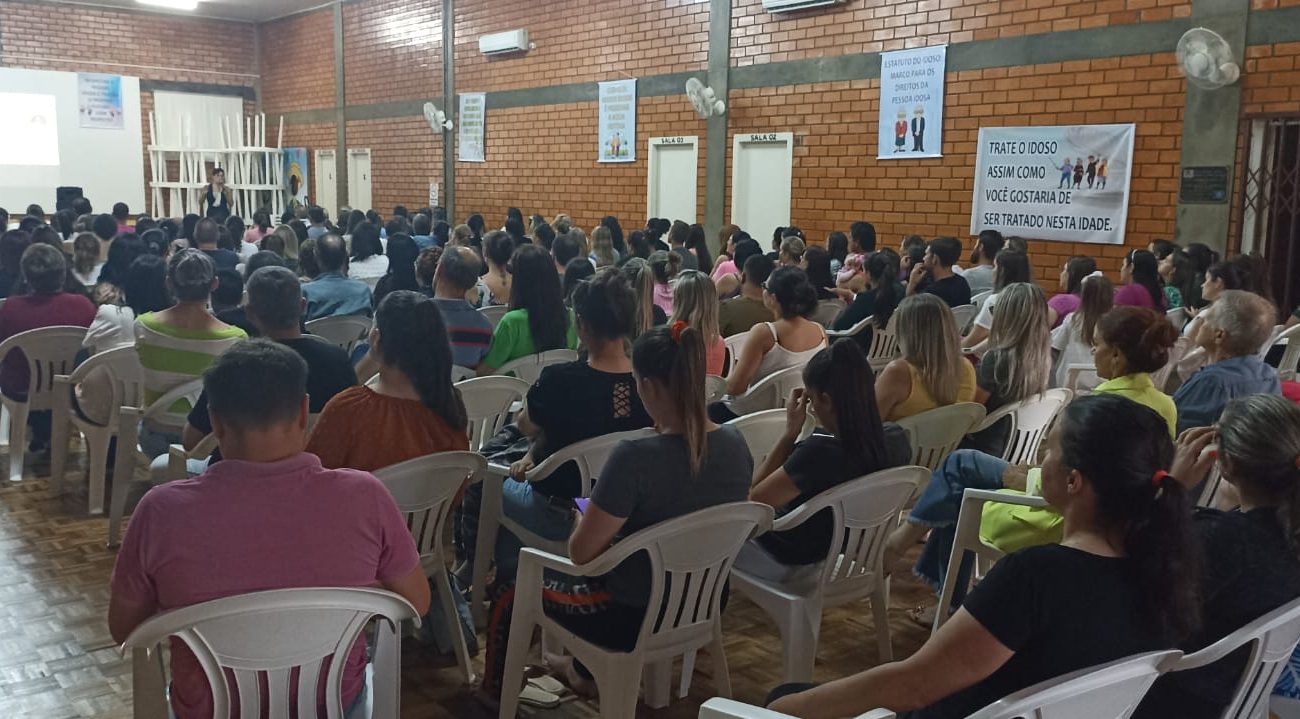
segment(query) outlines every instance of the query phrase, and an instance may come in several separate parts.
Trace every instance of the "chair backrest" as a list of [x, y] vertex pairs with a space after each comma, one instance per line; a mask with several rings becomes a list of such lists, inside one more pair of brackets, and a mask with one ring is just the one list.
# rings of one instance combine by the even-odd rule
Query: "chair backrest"
[[828, 328], [845, 308], [845, 303], [841, 300], [833, 299], [819, 301], [818, 306], [810, 318], [811, 320], [820, 324], [824, 327]]
[[1263, 361], [1267, 355], [1285, 330], [1285, 325], [1275, 325], [1269, 336], [1260, 346], [1256, 354]]
[[1221, 716], [1227, 719], [1249, 719], [1267, 716], [1270, 694], [1287, 665], [1300, 640], [1300, 599], [1296, 599], [1257, 619], [1204, 649], [1183, 657], [1172, 667], [1173, 672], [1205, 666], [1220, 660], [1240, 647], [1249, 646], [1249, 659], [1226, 711]]
[[748, 332], [741, 332], [724, 338], [724, 342], [726, 349], [726, 373], [728, 376], [738, 361], [740, 353], [745, 343]]
[[[139, 409], [140, 419], [158, 425], [170, 427], [182, 427], [186, 424], [188, 408], [194, 405], [203, 390], [203, 379], [195, 378], [175, 386], [146, 407]], [[182, 400], [186, 400], [187, 404], [184, 411], [174, 411], [174, 406]]]
[[986, 290], [972, 295], [971, 300], [972, 305], [976, 307], [977, 311], [981, 308], [988, 298], [994, 294], [993, 290]]
[[443, 559], [442, 543], [446, 521], [461, 490], [475, 475], [484, 471], [487, 465], [486, 459], [475, 452], [457, 451], [437, 453], [416, 458], [377, 470], [373, 473], [387, 488], [405, 519], [426, 570], [436, 569], [435, 564]]
[[0, 358], [6, 357], [13, 350], [20, 350], [25, 357], [29, 371], [29, 381], [27, 391], [27, 403], [31, 411], [48, 410], [54, 408], [52, 391], [55, 376], [72, 374], [75, 366], [76, 355], [81, 351], [87, 328], [74, 326], [51, 326], [26, 331], [12, 336], [0, 344]]
[[637, 644], [638, 649], [650, 652], [699, 647], [713, 640], [713, 623], [719, 617], [721, 596], [736, 555], [748, 539], [770, 529], [774, 511], [766, 505], [750, 502], [737, 502], [707, 508], [652, 526], [623, 539], [614, 548], [622, 558], [643, 550], [648, 554], [651, 568], [651, 583], [647, 607], [660, 607], [663, 611], [648, 611], [642, 624]]
[[528, 473], [528, 481], [539, 481], [549, 476], [557, 469], [568, 462], [575, 462], [581, 479], [581, 496], [586, 497], [590, 496], [592, 487], [597, 480], [611, 452], [620, 441], [644, 438], [656, 435], [652, 428], [607, 434], [575, 443], [557, 451]]
[[714, 375], [706, 375], [705, 380], [705, 394], [706, 402], [712, 402], [722, 399], [726, 392], [726, 380], [722, 377]]
[[824, 509], [830, 508], [834, 518], [834, 529], [827, 556], [821, 571], [821, 584], [828, 600], [832, 602], [838, 597], [860, 596], [882, 578], [883, 552], [890, 534], [896, 527], [899, 514], [918, 488], [930, 479], [931, 471], [925, 467], [905, 466], [879, 471], [844, 483], [821, 493], [778, 521], [773, 529], [783, 531], [803, 523]]
[[503, 427], [514, 403], [524, 399], [531, 385], [516, 377], [494, 375], [467, 379], [455, 385], [460, 391], [469, 421], [470, 449], [476, 452]]
[[476, 377], [476, 370], [458, 365], [453, 365], [451, 369], [451, 382], [458, 383]]
[[1090, 363], [1073, 363], [1066, 366], [1066, 379], [1063, 385], [1077, 396], [1087, 394], [1101, 382], [1094, 365]]
[[307, 332], [342, 348], [350, 353], [360, 341], [367, 336], [373, 324], [371, 319], [362, 316], [352, 315], [340, 315], [321, 318], [309, 321], [305, 325]]
[[827, 330], [827, 338], [852, 337], [864, 331], [867, 327], [871, 325], [873, 320], [872, 316], [868, 316], [859, 321], [846, 330]]
[[965, 305], [955, 306], [950, 308], [959, 331], [968, 326], [973, 320], [977, 311], [974, 304], [969, 304]]
[[108, 377], [111, 403], [107, 405], [110, 409], [109, 424], [114, 425], [122, 405], [139, 406], [143, 404], [144, 392], [143, 373], [138, 354], [132, 344], [97, 353], [90, 357], [76, 368], [68, 378], [70, 385], [76, 387], [91, 378], [92, 374], [105, 373]]
[[1182, 655], [1175, 650], [1141, 654], [1071, 673], [1021, 690], [970, 715], [967, 719], [1127, 719], [1162, 671]]
[[[344, 666], [360, 633], [373, 618], [383, 618], [394, 630], [402, 620], [419, 620], [414, 608], [403, 597], [387, 591], [356, 588], [315, 588], [275, 590], [232, 596], [157, 614], [136, 628], [123, 644], [123, 649], [137, 649], [137, 671], [141, 668], [140, 650], [152, 651], [167, 637], [178, 637], [192, 650], [207, 678], [213, 698], [213, 718], [224, 719], [233, 715], [232, 697], [237, 695], [242, 716], [288, 717], [293, 706], [301, 719], [319, 717], [317, 695], [322, 682], [330, 718], [343, 716], [341, 691]], [[382, 677], [395, 689], [397, 677]]]
[[502, 318], [509, 310], [508, 305], [490, 305], [479, 308], [478, 312], [484, 316], [491, 324], [494, 329], [497, 326]]
[[913, 451], [913, 464], [936, 470], [947, 456], [958, 446], [964, 436], [985, 417], [985, 408], [978, 403], [965, 402], [932, 409], [897, 421], [908, 433]]
[[1278, 365], [1278, 373], [1280, 380], [1293, 381], [1297, 379], [1297, 365], [1300, 365], [1300, 325], [1296, 325], [1282, 331], [1273, 341], [1274, 346], [1283, 346], [1284, 350]]
[[794, 389], [803, 387], [803, 366], [799, 365], [774, 372], [753, 385], [742, 395], [733, 399], [731, 410], [739, 415], [783, 407]]
[[1222, 473], [1216, 461], [1212, 466], [1201, 488], [1201, 491], [1197, 499], [1197, 506], [1213, 508], [1216, 496], [1222, 482]]
[[867, 353], [867, 359], [874, 372], [879, 372], [892, 361], [900, 356], [900, 352], [895, 327], [895, 316], [891, 316], [890, 320], [885, 328], [873, 327], [872, 340], [871, 345]]
[[992, 426], [1007, 416], [1011, 417], [1013, 426], [1001, 458], [1012, 464], [1036, 464], [1040, 446], [1052, 422], [1064, 406], [1071, 401], [1073, 394], [1070, 389], [1050, 389], [1030, 398], [1004, 406], [986, 416], [973, 431], [978, 431]]
[[1166, 310], [1166, 318], [1176, 330], [1181, 331], [1188, 321], [1188, 316], [1185, 307], [1178, 307]]
[[506, 363], [495, 372], [500, 375], [513, 375], [531, 384], [537, 381], [543, 368], [552, 365], [576, 361], [579, 357], [577, 352], [566, 349], [558, 349], [518, 358]]
[[1167, 362], [1163, 367], [1150, 375], [1154, 387], [1162, 391], [1166, 391], [1177, 365], [1188, 350], [1188, 344], [1177, 341], [1169, 350]]
[[726, 423], [740, 431], [745, 440], [751, 454], [755, 467], [759, 466], [778, 443], [785, 431], [786, 419], [784, 409], [771, 409], [743, 415]]

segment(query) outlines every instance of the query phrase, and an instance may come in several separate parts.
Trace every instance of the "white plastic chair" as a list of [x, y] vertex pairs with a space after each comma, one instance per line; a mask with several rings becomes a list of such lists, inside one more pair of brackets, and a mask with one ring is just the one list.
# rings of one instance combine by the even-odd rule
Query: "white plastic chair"
[[937, 631], [948, 619], [961, 565], [967, 551], [974, 555], [975, 571], [971, 574], [978, 574], [1003, 556], [1003, 552], [981, 538], [980, 531], [984, 504], [991, 502], [1018, 505], [1043, 509], [1049, 505], [1042, 497], [968, 488], [963, 493], [953, 544], [939, 598], [938, 606], [932, 627], [932, 633]]
[[503, 427], [515, 403], [524, 399], [530, 387], [528, 383], [516, 377], [494, 375], [469, 379], [454, 384], [460, 392], [469, 419], [470, 439], [470, 450], [477, 451]]
[[74, 370], [76, 356], [82, 347], [87, 328], [74, 326], [51, 326], [27, 331], [11, 336], [0, 344], [0, 359], [7, 357], [10, 352], [17, 350], [22, 352], [26, 360], [29, 376], [26, 399], [21, 401], [0, 393], [0, 404], [8, 413], [10, 421], [8, 434], [9, 464], [7, 478], [12, 482], [22, 481], [23, 460], [28, 448], [28, 431], [27, 422], [30, 412], [52, 410], [55, 402], [53, 389], [55, 376], [69, 374]]
[[722, 377], [714, 375], [706, 375], [705, 380], [705, 395], [706, 403], [716, 401], [722, 399], [726, 393], [726, 380]]
[[833, 338], [848, 337], [853, 337], [865, 330], [872, 323], [872, 317], [869, 316], [859, 321], [846, 330], [828, 330], [826, 334], [831, 339], [827, 340], [833, 342]]
[[[213, 717], [232, 716], [232, 695], [238, 696], [242, 716], [260, 716], [264, 710], [271, 719], [287, 719], [294, 706], [300, 719], [323, 718], [317, 707], [318, 688], [324, 681], [327, 718], [342, 717], [342, 673], [355, 642], [372, 619], [378, 618], [374, 651], [370, 717], [399, 717], [400, 693], [400, 622], [410, 620], [418, 627], [420, 619], [412, 605], [398, 594], [375, 589], [353, 588], [312, 588], [275, 590], [232, 596], [174, 610], [150, 618], [129, 635], [120, 650], [132, 650], [134, 719], [166, 719], [169, 715], [166, 699], [167, 677], [161, 663], [164, 640], [175, 636], [191, 649], [206, 674], [213, 698]], [[258, 685], [264, 680], [268, 686], [265, 695]]]
[[515, 359], [506, 363], [494, 373], [500, 375], [513, 375], [531, 384], [536, 382], [544, 368], [548, 366], [576, 361], [579, 357], [578, 353], [572, 350], [564, 349], [557, 349]]
[[971, 304], [976, 307], [976, 312], [978, 312], [986, 301], [990, 297], [994, 294], [993, 290], [986, 290], [972, 295], [971, 300]]
[[[1067, 377], [1064, 388], [1069, 390], [1076, 396], [1082, 396], [1090, 393], [1092, 389], [1103, 382], [1096, 373], [1096, 367], [1090, 363], [1073, 363], [1066, 366]], [[1170, 362], [1167, 366], [1172, 366], [1174, 362]]]
[[954, 320], [959, 331], [968, 326], [972, 322], [976, 315], [977, 309], [974, 304], [968, 304], [966, 305], [955, 306], [950, 308], [954, 318]]
[[1178, 650], [1168, 650], [1135, 655], [1109, 663], [1080, 670], [1038, 684], [1012, 694], [970, 715], [966, 719], [1020, 719], [1030, 717], [1037, 719], [1127, 719], [1134, 711], [1155, 680], [1183, 654]]
[[874, 372], [879, 372], [890, 362], [899, 357], [899, 349], [895, 329], [894, 321], [892, 317], [886, 327], [882, 328], [874, 326], [872, 317], [866, 317], [845, 331], [827, 331], [828, 341], [833, 342], [835, 338], [846, 337], [854, 337], [864, 331], [868, 326], [872, 326], [872, 342], [866, 353], [867, 359]]
[[508, 305], [490, 305], [479, 308], [478, 312], [484, 316], [491, 324], [494, 329], [497, 326], [502, 318], [509, 310]]
[[1192, 654], [1186, 655], [1173, 664], [1171, 671], [1176, 672], [1203, 667], [1217, 662], [1241, 647], [1250, 646], [1250, 655], [1246, 667], [1236, 687], [1232, 700], [1222, 715], [1223, 719], [1253, 719], [1267, 716], [1270, 694], [1300, 641], [1300, 599], [1296, 599], [1269, 613], [1262, 616], [1213, 644]]
[[829, 328], [838, 316], [846, 307], [845, 301], [838, 299], [820, 300], [816, 309], [809, 319], [821, 325], [825, 328]]
[[[703, 704], [698, 715], [698, 719], [796, 719], [789, 715], [764, 708], [745, 704], [730, 699], [718, 698], [713, 698]], [[896, 719], [896, 713], [885, 709], [877, 709], [860, 715], [854, 719]]]
[[1278, 371], [1279, 379], [1286, 381], [1295, 381], [1297, 377], [1297, 365], [1300, 365], [1300, 325], [1295, 325], [1282, 331], [1273, 341], [1272, 346], [1281, 346], [1285, 348], [1278, 365]]
[[724, 338], [727, 358], [726, 363], [726, 370], [725, 374], [729, 375], [737, 363], [749, 332], [741, 332]]
[[[120, 409], [123, 405], [140, 405], [143, 399], [143, 377], [136, 349], [129, 345], [101, 352], [89, 358], [68, 375], [54, 376], [52, 424], [52, 452], [51, 485], [62, 490], [66, 482], [65, 474], [68, 455], [69, 426], [85, 437], [87, 457], [88, 512], [92, 514], [103, 514], [109, 446], [118, 429]], [[104, 424], [89, 420], [72, 410], [74, 390], [93, 375], [107, 378], [100, 389], [108, 393], [107, 403], [108, 415]]]
[[304, 323], [308, 333], [338, 346], [350, 353], [355, 349], [356, 345], [366, 338], [373, 324], [371, 319], [363, 316], [355, 315], [336, 315], [312, 320]]
[[755, 467], [759, 467], [769, 454], [774, 449], [785, 432], [786, 424], [786, 413], [784, 409], [771, 409], [741, 416], [726, 423], [740, 431], [748, 447]]
[[753, 385], [743, 394], [732, 399], [730, 407], [733, 412], [740, 416], [756, 412], [783, 407], [794, 389], [803, 387], [803, 365], [780, 370], [769, 375]]
[[[507, 649], [499, 718], [512, 719], [516, 714], [525, 661], [535, 626], [557, 639], [593, 673], [600, 692], [601, 716], [607, 719], [634, 717], [641, 677], [645, 669], [647, 705], [655, 708], [666, 706], [670, 689], [672, 659], [684, 655], [680, 696], [687, 696], [696, 651], [708, 645], [714, 664], [714, 680], [720, 695], [729, 696], [731, 688], [722, 639], [720, 599], [727, 575], [744, 541], [772, 526], [772, 508], [752, 502], [737, 502], [708, 508], [658, 524], [628, 536], [590, 562], [579, 566], [562, 557], [527, 547], [521, 551], [516, 594]], [[628, 653], [611, 652], [576, 635], [543, 613], [542, 573], [545, 568], [581, 578], [606, 574], [638, 551], [648, 554], [651, 582], [646, 611], [634, 649]]]
[[971, 433], [980, 432], [993, 426], [1006, 417], [1011, 417], [1013, 426], [1001, 458], [1012, 464], [1036, 464], [1041, 443], [1056, 416], [1071, 401], [1073, 394], [1069, 389], [1058, 389], [1049, 390], [1028, 399], [1006, 405], [989, 414], [972, 429]]
[[962, 402], [933, 409], [898, 420], [897, 424], [907, 431], [913, 451], [913, 464], [926, 467], [932, 471], [938, 469], [946, 458], [960, 443], [965, 436], [984, 419], [986, 411], [983, 405], [971, 402]]
[[1222, 472], [1217, 462], [1212, 465], [1202, 486], [1196, 502], [1197, 506], [1210, 508], [1214, 508], [1217, 494], [1223, 480]]
[[[471, 607], [476, 624], [481, 626], [485, 619], [484, 612], [485, 584], [489, 561], [493, 560], [498, 531], [502, 527], [516, 536], [524, 546], [538, 547], [559, 555], [567, 555], [567, 540], [552, 541], [542, 538], [503, 514], [502, 507], [503, 482], [515, 480], [509, 478], [509, 466], [490, 463], [483, 474], [483, 492], [472, 574]], [[526, 481], [537, 482], [548, 477], [564, 464], [572, 462], [576, 465], [581, 481], [581, 496], [588, 497], [613, 448], [621, 441], [655, 436], [654, 430], [649, 428], [618, 433], [611, 433], [572, 444], [557, 451], [528, 472]]]
[[458, 383], [473, 378], [477, 377], [476, 370], [457, 365], [453, 365], [451, 371], [451, 382]]
[[1166, 310], [1165, 314], [1167, 319], [1175, 329], [1181, 332], [1189, 319], [1185, 307], [1178, 307]]
[[[173, 405], [182, 400], [188, 400], [191, 407], [203, 390], [202, 379], [194, 379], [177, 386], [163, 395], [146, 407], [134, 406], [122, 406], [119, 415], [118, 441], [114, 467], [114, 478], [110, 502], [110, 511], [108, 533], [108, 547], [115, 547], [119, 545], [121, 523], [124, 515], [128, 490], [135, 481], [135, 471], [139, 463], [148, 466], [154, 458], [144, 456], [138, 446], [139, 430], [142, 421], [148, 421], [156, 425], [174, 428], [177, 433], [185, 426], [186, 415], [172, 412]], [[168, 474], [164, 481], [184, 478], [183, 470], [180, 475]], [[172, 464], [169, 451], [168, 467]]]
[[930, 472], [922, 467], [897, 467], [858, 478], [823, 492], [773, 523], [772, 531], [785, 531], [798, 527], [828, 507], [833, 515], [834, 529], [826, 557], [815, 579], [777, 584], [732, 568], [733, 585], [762, 609], [777, 624], [784, 643], [784, 682], [806, 682], [812, 679], [823, 609], [870, 597], [881, 664], [893, 659], [888, 617], [889, 581], [883, 570], [884, 547], [900, 511], [921, 484], [929, 478]]
[[415, 541], [425, 573], [433, 582], [438, 592], [447, 628], [452, 638], [454, 650], [467, 683], [474, 682], [474, 674], [447, 573], [443, 541], [447, 520], [461, 489], [483, 472], [488, 464], [483, 457], [473, 452], [456, 451], [438, 453], [416, 458], [377, 470], [373, 473], [390, 492], [403, 515]]

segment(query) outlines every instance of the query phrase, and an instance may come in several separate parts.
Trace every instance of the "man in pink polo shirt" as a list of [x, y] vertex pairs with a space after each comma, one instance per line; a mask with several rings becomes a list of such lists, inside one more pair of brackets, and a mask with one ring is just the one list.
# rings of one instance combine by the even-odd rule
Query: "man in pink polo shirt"
[[[120, 643], [140, 624], [157, 613], [228, 596], [272, 589], [304, 587], [382, 587], [406, 597], [423, 616], [430, 606], [429, 587], [409, 530], [388, 491], [369, 473], [345, 469], [325, 470], [315, 456], [304, 452], [308, 406], [305, 363], [295, 351], [267, 339], [236, 344], [217, 359], [203, 376], [213, 430], [220, 442], [224, 460], [197, 477], [153, 488], [137, 505], [120, 551], [112, 580], [109, 626], [113, 638]], [[171, 704], [178, 719], [211, 719], [213, 702], [203, 673], [189, 649], [173, 640]], [[365, 642], [359, 641], [349, 659], [342, 683], [343, 707], [364, 709]]]

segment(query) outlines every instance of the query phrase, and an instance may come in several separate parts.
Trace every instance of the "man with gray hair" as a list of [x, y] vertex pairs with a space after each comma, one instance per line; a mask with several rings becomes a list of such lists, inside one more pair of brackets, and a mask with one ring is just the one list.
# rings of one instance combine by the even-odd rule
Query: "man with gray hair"
[[479, 277], [481, 262], [476, 252], [467, 247], [447, 246], [442, 254], [434, 279], [434, 300], [443, 316], [451, 343], [454, 363], [459, 366], [473, 369], [479, 364], [489, 349], [494, 329], [490, 321], [467, 302], [465, 298], [468, 291], [475, 287]]
[[[67, 263], [62, 252], [46, 244], [32, 244], [23, 252], [20, 262], [21, 275], [30, 290], [28, 294], [10, 296], [0, 308], [0, 341], [26, 331], [52, 326], [71, 326], [88, 327], [96, 314], [95, 306], [83, 295], [63, 292]], [[8, 353], [0, 367], [0, 391], [12, 398], [26, 400], [29, 383], [29, 367], [21, 352]], [[50, 412], [30, 412], [28, 423], [31, 428], [29, 452], [43, 452], [48, 450], [50, 435]], [[22, 451], [21, 447], [10, 451]]]
[[1190, 377], [1175, 393], [1174, 398], [1178, 413], [1178, 432], [1194, 427], [1208, 426], [1217, 422], [1227, 402], [1238, 397], [1256, 394], [1281, 394], [1281, 387], [1276, 371], [1261, 360], [1261, 348], [1269, 340], [1276, 317], [1276, 309], [1268, 300], [1256, 294], [1240, 290], [1224, 290], [1206, 311], [1192, 340], [1207, 352], [1208, 364]]
[[[281, 266], [267, 266], [256, 270], [249, 276], [245, 286], [246, 299], [244, 309], [248, 320], [262, 337], [273, 340], [292, 349], [306, 362], [308, 374], [306, 383], [310, 413], [317, 415], [334, 395], [356, 384], [356, 376], [346, 351], [331, 343], [301, 332], [301, 320], [305, 305], [301, 285], [295, 273]], [[201, 395], [188, 416], [181, 443], [189, 450], [213, 430], [209, 416], [206, 393]]]

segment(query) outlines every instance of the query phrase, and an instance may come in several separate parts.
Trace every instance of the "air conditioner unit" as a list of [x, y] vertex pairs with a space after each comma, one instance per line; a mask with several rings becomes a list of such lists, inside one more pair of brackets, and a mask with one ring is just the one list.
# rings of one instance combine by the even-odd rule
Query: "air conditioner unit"
[[840, 4], [848, 0], [763, 0], [763, 8], [769, 12], [776, 13], [790, 12]]
[[480, 52], [485, 55], [498, 55], [525, 51], [530, 48], [528, 31], [523, 29], [509, 31], [481, 36], [479, 42]]

